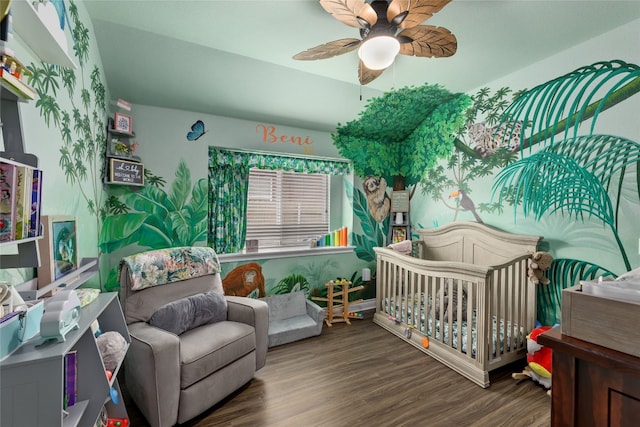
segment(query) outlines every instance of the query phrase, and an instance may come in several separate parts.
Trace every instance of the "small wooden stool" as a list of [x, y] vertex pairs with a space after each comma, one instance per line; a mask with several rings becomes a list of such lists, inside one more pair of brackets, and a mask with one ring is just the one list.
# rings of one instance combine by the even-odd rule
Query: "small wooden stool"
[[[327, 318], [324, 320], [327, 326], [331, 327], [332, 323], [343, 322], [350, 324], [349, 305], [353, 303], [361, 302], [363, 300], [361, 299], [349, 302], [349, 293], [364, 289], [362, 285], [351, 288], [349, 288], [352, 282], [351, 281], [343, 280], [337, 282], [331, 281], [324, 284], [327, 288], [327, 297], [312, 297], [312, 300], [319, 301], [323, 301], [327, 302]], [[335, 292], [335, 286], [341, 286], [341, 290], [339, 292]], [[340, 313], [335, 313], [333, 312], [338, 309], [342, 309]]]

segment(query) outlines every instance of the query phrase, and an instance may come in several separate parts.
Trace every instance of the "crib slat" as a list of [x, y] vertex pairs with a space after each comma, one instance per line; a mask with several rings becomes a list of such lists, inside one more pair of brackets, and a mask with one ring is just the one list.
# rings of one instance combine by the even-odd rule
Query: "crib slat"
[[510, 351], [516, 351], [520, 345], [518, 328], [520, 324], [519, 319], [521, 311], [521, 307], [519, 303], [520, 287], [518, 283], [519, 271], [519, 265], [516, 264], [510, 267], [511, 271], [511, 278], [510, 282], [512, 285], [512, 297], [510, 305], [513, 308], [510, 317], [511, 333], [510, 337]]
[[473, 357], [477, 356], [477, 354], [474, 356], [473, 348], [473, 344], [472, 340], [473, 336], [472, 332], [473, 328], [473, 323], [474, 311], [477, 307], [476, 294], [476, 287], [471, 281], [467, 281], [467, 335], [466, 344], [467, 354]]

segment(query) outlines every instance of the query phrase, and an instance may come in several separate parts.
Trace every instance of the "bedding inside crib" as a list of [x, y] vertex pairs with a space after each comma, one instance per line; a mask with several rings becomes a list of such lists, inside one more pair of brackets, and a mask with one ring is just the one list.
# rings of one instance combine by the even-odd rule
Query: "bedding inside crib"
[[[475, 309], [472, 310], [471, 331], [471, 353], [469, 354], [467, 349], [469, 325], [467, 320], [463, 320], [459, 326], [455, 316], [451, 328], [446, 316], [442, 322], [438, 317], [439, 307], [435, 307], [436, 319], [433, 319], [432, 313], [429, 309], [432, 300], [431, 295], [417, 294], [407, 300], [403, 297], [389, 298], [384, 299], [384, 313], [395, 313], [394, 319], [414, 328], [426, 336], [450, 346], [458, 350], [458, 342], [461, 342], [461, 351], [475, 359], [477, 342], [477, 313]], [[497, 316], [492, 316], [491, 336], [492, 342], [490, 349], [499, 349], [500, 353], [516, 348], [525, 340], [526, 333], [523, 328], [507, 319], [506, 326], [503, 318], [498, 321]], [[414, 314], [419, 304], [419, 318]], [[460, 341], [457, 336], [460, 332], [462, 336]], [[428, 302], [426, 310], [424, 301]], [[451, 329], [451, 337], [448, 336]]]

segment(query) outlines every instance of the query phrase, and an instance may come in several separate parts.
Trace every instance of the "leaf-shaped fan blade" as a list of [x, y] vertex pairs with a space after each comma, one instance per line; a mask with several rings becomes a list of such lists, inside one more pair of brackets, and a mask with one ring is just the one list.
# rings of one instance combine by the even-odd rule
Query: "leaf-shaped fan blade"
[[293, 56], [293, 59], [300, 60], [314, 60], [325, 59], [353, 51], [359, 47], [362, 41], [360, 39], [350, 38], [345, 39], [340, 39], [308, 49]]
[[365, 28], [367, 22], [369, 27], [373, 26], [377, 21], [377, 15], [371, 5], [364, 0], [320, 0], [321, 6], [334, 17], [345, 24], [357, 28]]
[[399, 53], [410, 56], [429, 57], [448, 57], [454, 55], [457, 49], [457, 42], [456, 38], [450, 31], [443, 27], [427, 26], [416, 26], [418, 27], [409, 28], [400, 32], [397, 36], [401, 43], [400, 49]]
[[381, 75], [386, 69], [378, 70], [372, 70], [367, 68], [361, 60], [360, 60], [359, 64], [358, 73], [359, 80], [361, 85], [365, 85], [371, 82]]
[[404, 12], [408, 12], [406, 18], [401, 22], [396, 24], [400, 29], [404, 29], [414, 27], [429, 19], [432, 15], [438, 12], [452, 0], [393, 0], [389, 5], [387, 11], [387, 21], [392, 22], [395, 17]]

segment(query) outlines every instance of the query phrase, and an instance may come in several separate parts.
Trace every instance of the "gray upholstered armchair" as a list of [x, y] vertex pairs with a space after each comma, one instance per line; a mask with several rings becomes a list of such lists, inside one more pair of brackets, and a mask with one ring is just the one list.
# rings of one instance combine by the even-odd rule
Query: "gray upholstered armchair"
[[124, 258], [120, 265], [120, 296], [131, 339], [131, 343], [124, 362], [125, 386], [136, 404], [152, 427], [170, 426], [187, 421], [206, 410], [252, 379], [256, 371], [265, 365], [268, 341], [268, 308], [265, 302], [250, 298], [224, 296], [217, 257], [211, 248], [186, 247], [151, 251]]

